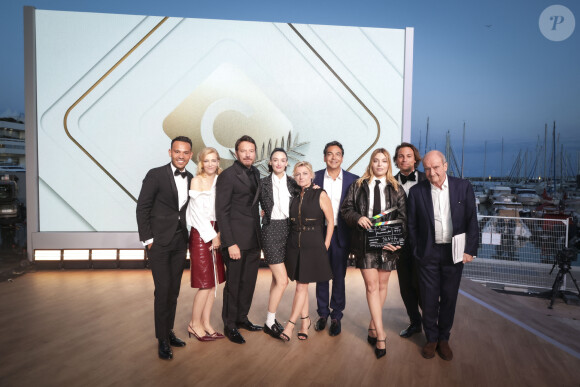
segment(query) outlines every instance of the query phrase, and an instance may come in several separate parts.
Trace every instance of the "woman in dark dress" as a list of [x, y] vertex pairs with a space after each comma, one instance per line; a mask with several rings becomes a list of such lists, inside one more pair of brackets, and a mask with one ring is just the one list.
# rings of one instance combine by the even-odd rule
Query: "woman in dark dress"
[[[334, 219], [331, 202], [325, 191], [312, 188], [312, 180], [315, 175], [309, 162], [300, 162], [295, 165], [293, 175], [301, 189], [300, 195], [292, 200], [290, 207], [291, 228], [287, 246], [287, 251], [285, 264], [289, 279], [297, 281], [296, 288], [291, 315], [285, 328], [279, 337], [285, 341], [289, 342], [297, 319], [300, 315], [301, 325], [297, 335], [299, 339], [304, 340], [308, 338], [307, 331], [311, 324], [308, 311], [308, 283], [313, 282], [327, 281], [332, 279], [332, 273], [327, 253], [334, 229]], [[326, 233], [324, 233], [325, 218], [327, 223]]]
[[215, 287], [225, 281], [225, 271], [219, 248], [221, 243], [215, 215], [215, 192], [217, 176], [221, 171], [219, 164], [219, 153], [213, 148], [203, 148], [198, 155], [198, 169], [196, 177], [192, 179], [189, 193], [190, 197], [187, 212], [187, 222], [191, 227], [189, 245], [191, 268], [191, 287], [199, 289], [194, 297], [192, 309], [192, 318], [187, 329], [190, 337], [192, 335], [201, 341], [212, 341], [226, 337], [224, 335], [214, 330], [210, 322], [210, 317], [215, 295]]
[[270, 175], [260, 180], [260, 193], [259, 200], [263, 211], [262, 224], [262, 245], [265, 261], [269, 266], [272, 274], [272, 279], [269, 296], [268, 311], [263, 331], [277, 339], [284, 328], [276, 319], [275, 313], [288, 283], [288, 277], [284, 263], [286, 255], [286, 248], [290, 227], [289, 212], [291, 199], [298, 195], [300, 189], [294, 179], [286, 175], [286, 170], [288, 163], [287, 152], [281, 148], [275, 148], [270, 155], [269, 167]]
[[365, 247], [365, 232], [379, 219], [371, 220], [373, 216], [388, 210], [393, 210], [383, 217], [379, 221], [399, 220], [402, 222], [404, 233], [406, 229], [406, 198], [404, 190], [393, 176], [389, 152], [383, 148], [377, 148], [372, 154], [364, 175], [350, 186], [340, 211], [342, 217], [352, 230], [351, 252], [355, 255], [357, 268], [360, 268], [365, 283], [367, 299], [371, 316], [368, 332], [368, 342], [375, 347], [375, 354], [378, 359], [386, 354], [386, 334], [384, 330], [382, 319], [382, 308], [386, 299], [389, 278], [391, 270], [395, 270], [398, 257], [398, 251], [402, 247], [388, 244], [381, 250], [375, 250], [367, 251]]

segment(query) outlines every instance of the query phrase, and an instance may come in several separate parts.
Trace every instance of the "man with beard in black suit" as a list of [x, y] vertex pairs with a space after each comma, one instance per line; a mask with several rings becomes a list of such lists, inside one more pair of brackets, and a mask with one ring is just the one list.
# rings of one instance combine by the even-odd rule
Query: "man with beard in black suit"
[[231, 342], [241, 344], [245, 343], [245, 339], [239, 332], [238, 327], [251, 331], [260, 331], [262, 327], [251, 323], [248, 319], [248, 315], [252, 300], [256, 282], [260, 258], [260, 235], [258, 192], [259, 172], [253, 165], [256, 155], [256, 143], [250, 136], [244, 135], [236, 141], [235, 150], [237, 160], [217, 177], [216, 188], [216, 218], [220, 229], [222, 246], [222, 254], [226, 268], [226, 283], [224, 288], [222, 316], [225, 334]]

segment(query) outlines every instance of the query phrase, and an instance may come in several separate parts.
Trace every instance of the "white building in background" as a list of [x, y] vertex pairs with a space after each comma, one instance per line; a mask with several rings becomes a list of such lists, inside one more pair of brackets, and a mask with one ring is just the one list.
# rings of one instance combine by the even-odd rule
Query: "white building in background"
[[4, 118], [0, 118], [0, 173], [4, 174], [8, 173], [25, 172], [25, 128], [24, 123], [18, 122], [12, 122], [13, 120]]
[[0, 118], [0, 176], [12, 175], [16, 177], [18, 187], [17, 198], [22, 203], [26, 202], [25, 155], [25, 127], [24, 123], [18, 121], [10, 118]]

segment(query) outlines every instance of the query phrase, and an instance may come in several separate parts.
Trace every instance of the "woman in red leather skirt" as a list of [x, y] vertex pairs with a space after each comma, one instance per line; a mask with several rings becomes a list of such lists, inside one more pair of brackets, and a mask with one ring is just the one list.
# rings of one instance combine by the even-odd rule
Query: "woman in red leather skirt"
[[217, 151], [213, 148], [203, 148], [198, 155], [198, 168], [196, 177], [192, 180], [189, 193], [190, 197], [187, 213], [187, 222], [191, 227], [189, 246], [191, 266], [191, 287], [199, 289], [194, 297], [192, 311], [192, 318], [187, 328], [190, 338], [192, 334], [200, 341], [212, 341], [225, 337], [213, 328], [210, 322], [210, 317], [215, 295], [215, 289], [217, 285], [225, 281], [225, 273], [224, 266], [220, 252], [220, 236], [215, 215], [215, 193], [217, 176], [221, 171], [219, 164], [220, 159]]

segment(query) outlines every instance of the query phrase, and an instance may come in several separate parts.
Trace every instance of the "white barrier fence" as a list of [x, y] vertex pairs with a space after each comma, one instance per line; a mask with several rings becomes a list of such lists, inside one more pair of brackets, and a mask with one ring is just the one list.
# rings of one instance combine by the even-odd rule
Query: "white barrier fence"
[[[559, 269], [558, 265], [550, 272], [556, 260], [556, 254], [567, 246], [569, 228], [567, 219], [551, 219], [489, 216], [478, 216], [480, 230], [478, 254], [474, 261], [464, 266], [463, 276], [478, 282], [483, 282], [492, 286], [496, 285], [506, 289], [511, 287], [542, 291], [551, 289]], [[573, 282], [566, 274], [561, 290], [568, 290], [577, 292]], [[571, 273], [578, 281], [580, 278], [580, 266], [572, 266]]]

